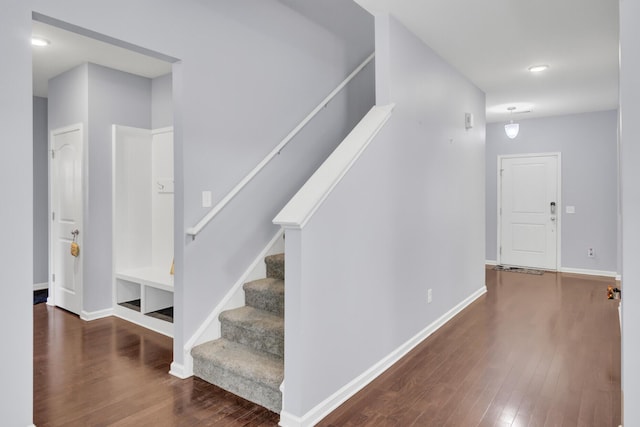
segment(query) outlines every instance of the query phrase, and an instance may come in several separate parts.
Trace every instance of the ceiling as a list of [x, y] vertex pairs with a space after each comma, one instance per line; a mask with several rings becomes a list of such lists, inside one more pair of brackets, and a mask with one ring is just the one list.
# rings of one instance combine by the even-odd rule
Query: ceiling
[[[486, 93], [487, 122], [508, 121], [507, 106], [517, 106], [520, 111], [532, 109], [531, 113], [522, 113], [518, 118], [529, 118], [613, 109], [618, 107], [618, 0], [496, 0], [482, 1], [472, 0], [355, 0], [371, 12], [389, 12], [439, 54]], [[528, 72], [528, 67], [537, 64], [547, 64], [551, 67], [545, 72], [535, 74]]]
[[40, 37], [50, 41], [51, 45], [44, 47], [32, 46], [33, 58], [33, 95], [47, 98], [48, 80], [82, 63], [89, 62], [126, 72], [150, 78], [154, 78], [171, 72], [171, 64], [167, 62], [71, 32], [33, 20], [32, 35]]
[[[508, 106], [516, 106], [518, 111], [533, 110], [528, 113], [520, 113], [519, 119], [614, 109], [618, 107], [618, 1], [614, 0], [427, 0], [355, 0], [371, 12], [389, 12], [486, 93], [487, 122], [508, 121]], [[34, 92], [35, 96], [46, 96], [48, 79], [84, 62], [91, 62], [138, 75], [153, 78], [172, 71], [169, 63], [35, 21], [32, 33], [52, 41], [47, 48], [33, 48]], [[536, 64], [549, 64], [549, 70], [537, 74], [529, 73], [528, 67]]]

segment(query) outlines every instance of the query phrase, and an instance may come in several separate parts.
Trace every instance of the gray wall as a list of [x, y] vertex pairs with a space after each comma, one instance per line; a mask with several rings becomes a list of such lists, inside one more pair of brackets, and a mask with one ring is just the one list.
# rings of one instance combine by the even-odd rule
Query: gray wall
[[622, 310], [622, 374], [624, 405], [623, 421], [625, 426], [640, 425], [640, 385], [640, 342], [637, 337], [640, 326], [640, 187], [640, 166], [640, 130], [636, 124], [640, 115], [640, 54], [639, 44], [640, 30], [637, 23], [640, 12], [640, 3], [627, 0], [620, 0], [620, 56], [621, 60], [620, 81], [620, 146], [622, 237], [622, 287], [623, 291]]
[[[48, 85], [48, 126], [50, 131], [67, 126], [82, 123], [86, 126], [88, 119], [88, 85], [87, 81], [88, 77], [87, 64], [83, 64], [65, 72], [51, 79]], [[87, 142], [86, 128], [84, 138]]]
[[0, 219], [4, 244], [0, 245], [0, 281], [4, 303], [0, 313], [0, 322], [3, 326], [3, 350], [0, 359], [0, 380], [4, 398], [0, 400], [0, 412], [3, 424], [10, 426], [27, 426], [32, 424], [33, 366], [33, 295], [32, 291], [33, 275], [33, 161], [31, 63], [31, 13], [29, 2], [11, 1], [2, 3], [0, 7], [0, 50], [4, 67], [0, 71], [0, 115], [3, 127], [3, 153], [0, 157], [0, 180], [4, 183], [2, 203], [0, 207]]
[[172, 73], [152, 79], [152, 103], [151, 107], [152, 121], [152, 128], [156, 129], [173, 126], [173, 111], [172, 88]]
[[[377, 85], [387, 87], [383, 102], [396, 102], [396, 108], [390, 121], [302, 229], [286, 229], [286, 328], [284, 409], [290, 416], [305, 417], [318, 404], [366, 371], [448, 311], [484, 286], [484, 167], [485, 95], [394, 19], [382, 16], [376, 18], [377, 67], [387, 67], [388, 73], [377, 73]], [[475, 128], [466, 132], [464, 127], [464, 112], [475, 114]], [[427, 291], [433, 289], [433, 302], [427, 305]], [[388, 43], [388, 49], [377, 49], [380, 43]]]
[[[614, 273], [618, 271], [617, 264], [617, 110], [525, 120], [519, 120], [520, 132], [514, 140], [509, 140], [504, 131], [504, 123], [494, 123], [487, 125], [486, 144], [486, 233], [486, 259], [495, 261], [497, 254], [497, 155], [554, 152], [561, 152], [562, 204], [560, 211], [561, 233], [561, 264], [563, 268], [583, 269]], [[595, 249], [595, 258], [586, 257], [589, 246]], [[566, 214], [566, 206], [575, 206], [576, 214]]]
[[49, 80], [49, 130], [80, 123], [84, 124], [87, 155], [88, 187], [85, 194], [83, 244], [84, 283], [83, 288], [83, 311], [90, 312], [112, 308], [112, 188], [112, 124], [145, 128], [151, 128], [151, 80], [92, 64], [84, 64]]
[[[244, 197], [237, 198], [197, 240], [187, 239], [184, 232], [207, 213], [200, 205], [202, 190], [212, 190], [214, 202], [220, 200], [247, 173], [354, 68], [373, 51], [373, 19], [360, 9], [351, 7], [350, 2], [336, 2], [332, 13], [366, 24], [352, 30], [364, 33], [360, 43], [350, 43], [329, 28], [316, 24], [276, 0], [224, 0], [215, 2], [156, 0], [140, 0], [133, 9], [129, 1], [121, 0], [88, 4], [79, 0], [31, 0], [34, 12], [179, 59], [173, 68], [175, 167], [175, 236], [176, 248], [174, 356], [178, 364], [183, 362], [183, 345], [277, 230], [270, 222], [276, 212], [328, 152], [373, 102], [373, 84], [362, 83], [368, 94], [345, 92], [323, 112], [324, 120], [318, 120], [254, 181]], [[193, 40], [207, 40], [207, 50]], [[361, 78], [372, 80], [372, 71]]]
[[151, 125], [151, 80], [146, 78], [118, 71], [94, 64], [88, 64], [88, 117], [89, 121], [88, 134], [88, 160], [89, 176], [88, 199], [88, 214], [85, 218], [84, 261], [83, 307], [85, 311], [92, 312], [112, 307], [112, 128], [113, 124], [149, 129]]
[[48, 216], [48, 137], [47, 98], [33, 97], [33, 216], [33, 255], [34, 259], [33, 274], [33, 284], [48, 283], [48, 227], [49, 223]]

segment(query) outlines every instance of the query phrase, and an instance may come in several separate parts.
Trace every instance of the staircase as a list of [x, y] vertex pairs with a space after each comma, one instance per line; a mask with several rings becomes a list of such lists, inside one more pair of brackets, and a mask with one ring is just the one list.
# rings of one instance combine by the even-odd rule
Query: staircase
[[194, 374], [204, 380], [277, 413], [281, 410], [282, 396], [279, 388], [283, 380], [284, 370], [284, 253], [265, 257], [268, 278], [245, 283], [243, 287], [245, 292], [245, 306], [235, 309], [222, 312], [219, 317], [221, 324], [221, 338], [195, 347], [191, 351], [194, 361]]

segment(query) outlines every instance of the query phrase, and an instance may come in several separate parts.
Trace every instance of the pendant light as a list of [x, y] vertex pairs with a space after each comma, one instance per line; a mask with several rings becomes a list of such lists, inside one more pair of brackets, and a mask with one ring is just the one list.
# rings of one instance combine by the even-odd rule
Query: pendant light
[[511, 118], [510, 123], [506, 124], [505, 127], [505, 132], [509, 139], [515, 139], [519, 132], [519, 124], [513, 122], [513, 111], [517, 108], [513, 106], [507, 108], [510, 112], [510, 116]]

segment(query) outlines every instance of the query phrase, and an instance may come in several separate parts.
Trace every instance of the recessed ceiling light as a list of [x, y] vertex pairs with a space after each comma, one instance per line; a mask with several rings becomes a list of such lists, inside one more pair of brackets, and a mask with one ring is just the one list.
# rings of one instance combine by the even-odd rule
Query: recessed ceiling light
[[530, 66], [528, 69], [530, 72], [535, 73], [541, 72], [546, 70], [550, 67], [547, 65], [532, 65], [534, 66]]
[[32, 45], [35, 46], [42, 47], [50, 45], [50, 41], [43, 38], [37, 37], [32, 37], [31, 42]]

